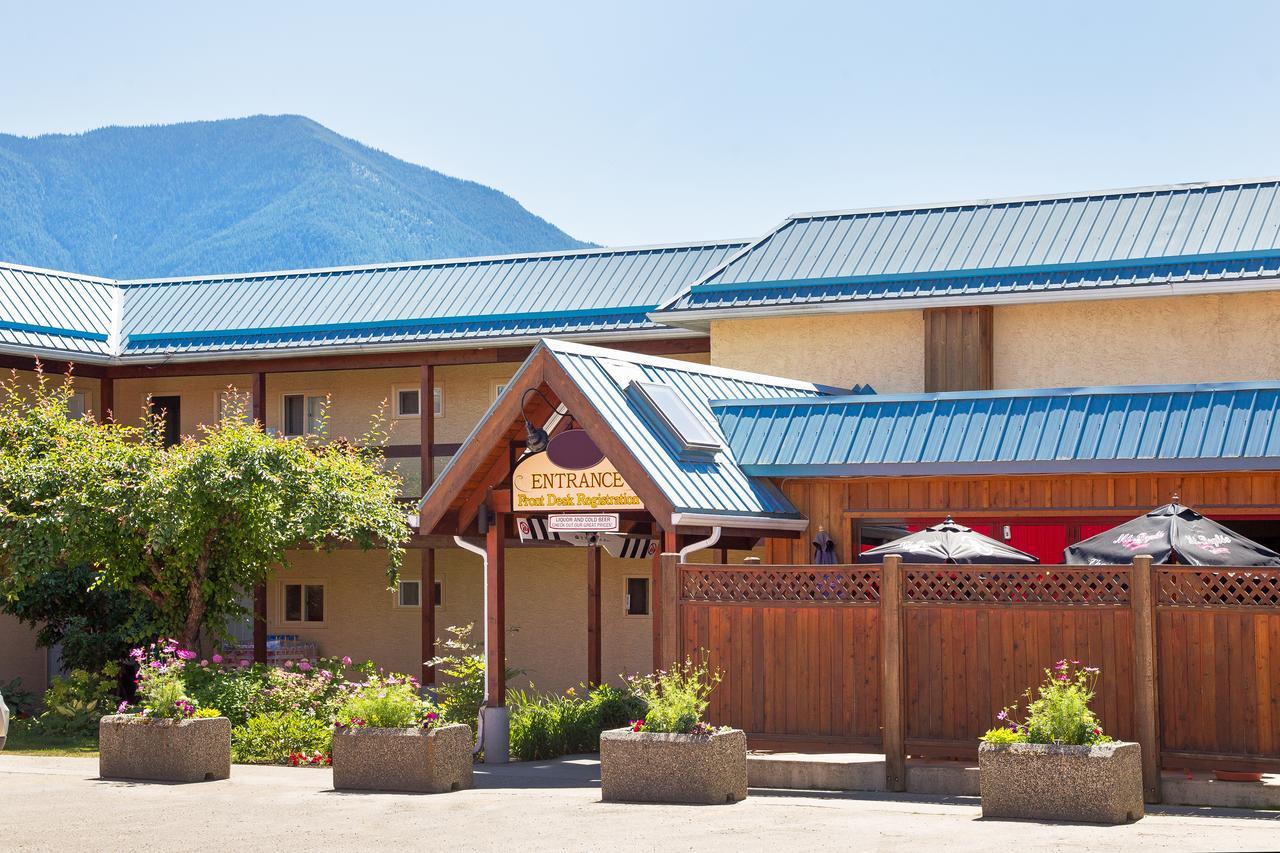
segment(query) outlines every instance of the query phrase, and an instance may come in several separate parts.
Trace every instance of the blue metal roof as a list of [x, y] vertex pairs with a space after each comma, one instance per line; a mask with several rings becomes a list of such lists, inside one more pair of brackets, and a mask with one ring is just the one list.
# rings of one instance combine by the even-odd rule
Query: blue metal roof
[[14, 265], [0, 265], [0, 346], [7, 345], [16, 349], [64, 353], [70, 356], [109, 356], [111, 352], [111, 327], [117, 298], [114, 284], [106, 280]]
[[548, 335], [651, 330], [664, 328], [647, 317], [649, 311], [743, 247], [743, 242], [729, 241], [627, 249], [590, 250], [339, 269], [125, 283], [122, 330], [124, 355], [141, 355], [284, 349], [325, 345], [354, 345], [481, 340]]
[[927, 297], [996, 296], [1022, 292], [1116, 288], [1168, 283], [1273, 277], [1280, 268], [1280, 179], [1242, 183], [1185, 185], [1083, 194], [800, 215], [792, 217], [662, 307], [654, 317], [677, 322], [681, 313], [822, 303], [866, 304], [876, 301]]
[[678, 451], [669, 445], [624, 390], [630, 378], [667, 385], [675, 389], [705, 427], [718, 437], [722, 432], [707, 402], [712, 398], [756, 401], [784, 395], [793, 398], [808, 398], [824, 392], [815, 385], [668, 359], [635, 355], [618, 351], [548, 340], [543, 343], [671, 502], [677, 513], [792, 519], [804, 518], [770, 482], [750, 478], [739, 466], [731, 449], [717, 453], [713, 462], [681, 461]]
[[873, 395], [745, 401], [712, 401], [711, 407], [742, 470], [754, 476], [961, 475], [979, 474], [1280, 469], [1280, 381], [1193, 385], [1111, 387], [901, 395]]

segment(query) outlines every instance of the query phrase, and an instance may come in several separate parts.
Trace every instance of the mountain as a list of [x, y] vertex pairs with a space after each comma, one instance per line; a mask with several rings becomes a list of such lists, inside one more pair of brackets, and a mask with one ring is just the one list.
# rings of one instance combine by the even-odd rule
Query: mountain
[[108, 127], [76, 135], [25, 137], [0, 134], [0, 260], [118, 278], [237, 272], [564, 249], [591, 245], [574, 239], [497, 190], [404, 161], [341, 136], [302, 116], [256, 116], [247, 118], [142, 127]]

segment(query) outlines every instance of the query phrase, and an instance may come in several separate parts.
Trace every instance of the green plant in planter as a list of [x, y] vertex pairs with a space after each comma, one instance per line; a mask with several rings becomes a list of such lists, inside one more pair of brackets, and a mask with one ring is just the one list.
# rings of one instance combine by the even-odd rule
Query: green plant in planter
[[704, 720], [711, 693], [721, 679], [721, 672], [710, 670], [704, 659], [696, 662], [688, 657], [683, 663], [674, 665], [671, 669], [629, 679], [629, 686], [647, 707], [644, 718], [632, 721], [633, 731], [691, 734], [709, 734], [717, 730]]
[[1088, 745], [1112, 740], [1103, 731], [1099, 719], [1089, 706], [1093, 699], [1100, 670], [1096, 667], [1082, 665], [1080, 661], [1063, 659], [1044, 671], [1046, 680], [1034, 691], [1030, 688], [1023, 694], [1026, 701], [1025, 719], [1019, 720], [1020, 706], [1016, 703], [1001, 710], [997, 717], [1001, 725], [988, 731], [981, 739], [990, 744], [1031, 743], [1038, 744]]

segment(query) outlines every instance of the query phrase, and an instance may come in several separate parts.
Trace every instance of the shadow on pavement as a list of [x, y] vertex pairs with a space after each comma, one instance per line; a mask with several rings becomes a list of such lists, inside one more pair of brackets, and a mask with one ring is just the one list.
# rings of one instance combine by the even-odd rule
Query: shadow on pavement
[[595, 788], [600, 787], [600, 770], [598, 757], [591, 755], [579, 755], [544, 761], [516, 762], [504, 765], [476, 765], [474, 770], [475, 788], [482, 789]]

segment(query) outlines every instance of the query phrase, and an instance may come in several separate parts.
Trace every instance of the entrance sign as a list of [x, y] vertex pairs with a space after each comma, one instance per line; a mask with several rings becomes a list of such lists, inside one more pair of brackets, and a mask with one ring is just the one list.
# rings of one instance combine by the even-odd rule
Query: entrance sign
[[554, 532], [616, 532], [619, 528], [619, 515], [614, 513], [592, 514], [549, 515], [547, 529]]
[[[573, 428], [553, 437], [546, 451], [529, 455], [519, 462], [512, 474], [512, 507], [515, 512], [588, 511], [632, 511], [644, 509], [643, 503], [610, 462], [598, 450], [583, 430]], [[599, 530], [603, 528], [578, 528], [574, 530]]]

